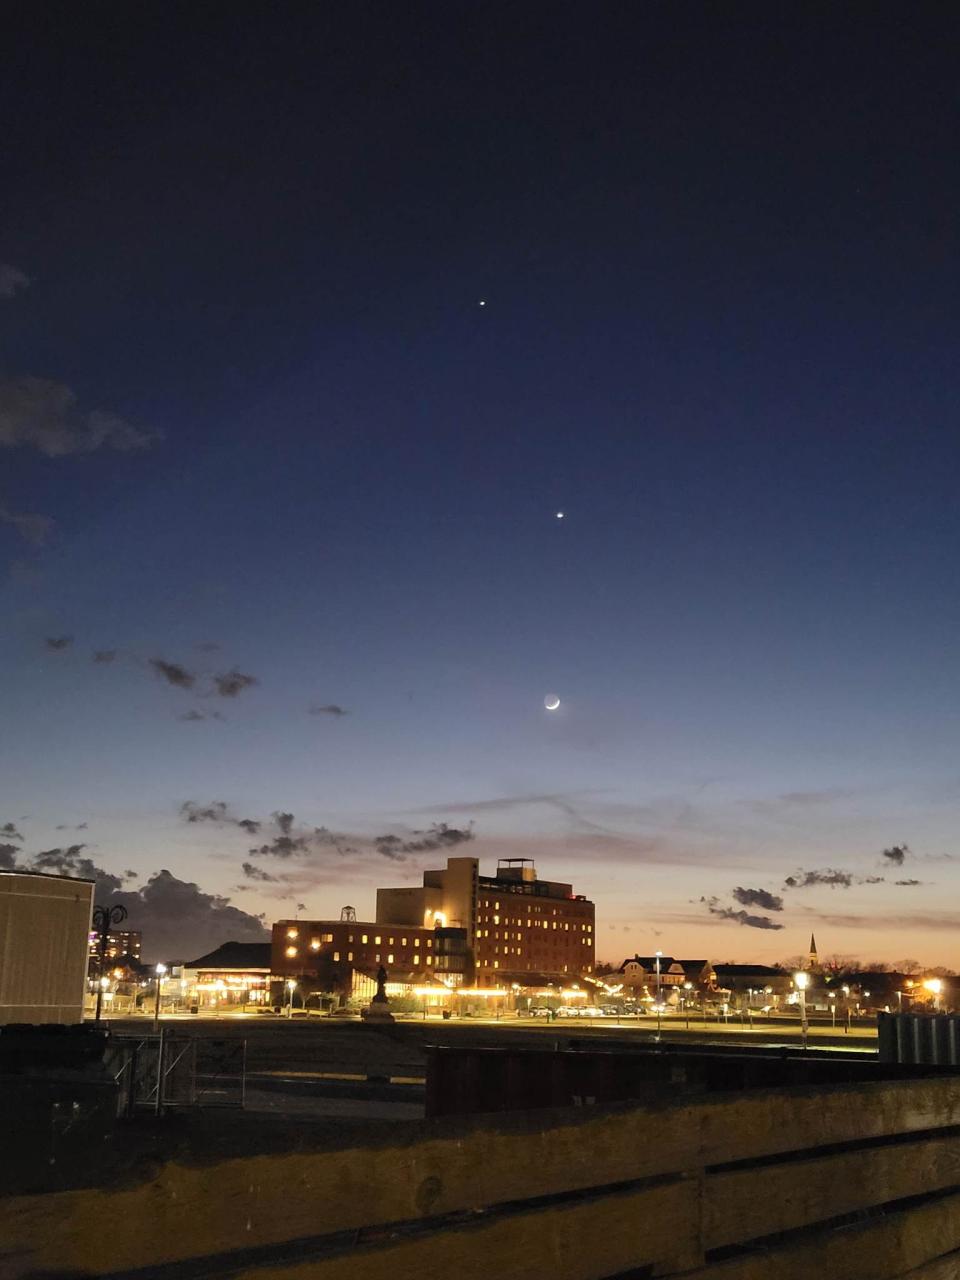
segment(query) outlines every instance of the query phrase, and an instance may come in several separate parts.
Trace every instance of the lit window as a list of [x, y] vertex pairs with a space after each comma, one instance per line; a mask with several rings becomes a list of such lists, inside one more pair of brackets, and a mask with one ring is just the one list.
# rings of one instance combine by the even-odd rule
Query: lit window
[[493, 923], [496, 925], [500, 925], [500, 919], [499, 915], [494, 915], [493, 919]]
[[387, 958], [387, 964], [394, 964], [394, 953], [388, 953]]
[[365, 934], [361, 936], [361, 942], [365, 945], [368, 941], [368, 935]]
[[499, 967], [499, 961], [495, 960], [493, 965], [494, 969], [498, 969]]
[[406, 937], [402, 937], [401, 942], [401, 946], [406, 947], [407, 945], [407, 941], [408, 941]]
[[326, 933], [322, 935], [323, 942], [333, 942], [333, 933]]
[[431, 956], [427, 956], [426, 959], [426, 963], [428, 966], [433, 964], [433, 957]]
[[375, 945], [380, 945], [381, 943], [381, 936], [378, 935], [374, 937], [374, 941]]
[[354, 935], [350, 934], [349, 936], [348, 934], [348, 942], [353, 944], [354, 940]]
[[501, 902], [497, 901], [494, 904], [494, 909], [499, 912], [500, 907], [500, 903]]
[[333, 960], [337, 963], [340, 959], [340, 954], [337, 950], [333, 954]]
[[381, 959], [381, 957], [380, 953], [376, 953], [375, 956], [375, 962], [380, 963]]
[[319, 950], [321, 944], [320, 943], [319, 939], [315, 938], [310, 941], [310, 948], [315, 951]]
[[394, 946], [394, 936], [393, 938], [392, 936], [388, 938], [388, 945], [392, 946], [393, 944]]
[[354, 958], [354, 954], [351, 950], [347, 954], [347, 961], [352, 962]]
[[291, 958], [296, 956], [298, 953], [296, 946], [288, 946], [286, 949], [286, 955]]
[[291, 928], [287, 930], [287, 937], [291, 939], [296, 939], [298, 936], [298, 930], [295, 928]]
[[426, 942], [427, 949], [428, 948], [432, 948], [432, 939], [428, 938]]

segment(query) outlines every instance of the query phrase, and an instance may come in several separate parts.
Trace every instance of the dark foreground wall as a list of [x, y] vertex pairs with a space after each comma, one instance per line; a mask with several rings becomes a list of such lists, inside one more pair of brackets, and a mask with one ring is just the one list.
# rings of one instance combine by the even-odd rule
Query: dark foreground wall
[[960, 1080], [939, 1079], [726, 1093], [647, 1106], [596, 1107], [406, 1125], [343, 1149], [168, 1162], [120, 1188], [0, 1198], [0, 1274], [7, 1280], [54, 1276], [171, 1280], [214, 1275], [221, 1280], [409, 1280], [432, 1275], [455, 1275], [461, 1280], [621, 1280], [684, 1275], [685, 1280], [900, 1280], [953, 1280], [960, 1268]]
[[8, 1026], [0, 1030], [0, 1131], [3, 1135], [4, 1158], [0, 1162], [0, 1193], [58, 1188], [71, 1180], [74, 1170], [97, 1162], [116, 1125], [117, 1087], [102, 1063], [106, 1035], [87, 1026]]

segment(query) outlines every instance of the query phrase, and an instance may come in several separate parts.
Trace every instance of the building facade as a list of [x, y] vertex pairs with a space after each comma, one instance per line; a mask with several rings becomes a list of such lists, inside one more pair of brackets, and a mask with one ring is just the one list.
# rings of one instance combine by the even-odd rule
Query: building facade
[[533, 862], [523, 859], [501, 860], [494, 876], [481, 876], [476, 858], [453, 857], [443, 869], [424, 871], [422, 886], [378, 889], [375, 922], [286, 919], [273, 924], [271, 969], [277, 983], [291, 980], [325, 990], [352, 991], [354, 970], [373, 975], [382, 965], [388, 972], [439, 981], [451, 989], [463, 986], [495, 987], [547, 978], [565, 980], [592, 974], [595, 966], [595, 904], [574, 893], [571, 884], [538, 880]]
[[501, 859], [493, 876], [482, 876], [476, 858], [458, 857], [448, 859], [445, 869], [424, 872], [422, 887], [378, 889], [377, 894], [377, 922], [403, 921], [411, 927], [438, 924], [463, 928], [474, 963], [477, 984], [521, 981], [530, 974], [553, 975], [559, 978], [593, 974], [595, 966], [595, 906], [582, 895], [574, 894], [572, 884], [539, 880], [532, 859]]
[[[141, 960], [142, 932], [134, 930], [110, 931], [108, 936], [103, 968], [108, 971], [118, 961], [128, 957], [139, 964]], [[95, 978], [101, 976], [100, 938], [96, 931], [90, 931], [88, 941], [89, 954], [88, 963], [88, 972], [90, 977]]]
[[0, 1023], [77, 1023], [82, 1021], [94, 885], [90, 880], [34, 872], [0, 871]]

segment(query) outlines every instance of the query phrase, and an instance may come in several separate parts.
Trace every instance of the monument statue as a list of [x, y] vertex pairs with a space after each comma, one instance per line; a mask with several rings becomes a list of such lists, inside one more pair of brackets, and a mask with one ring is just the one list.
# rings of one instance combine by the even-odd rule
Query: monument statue
[[389, 1006], [389, 1000], [385, 989], [388, 976], [386, 969], [381, 963], [376, 975], [377, 990], [368, 1007], [361, 1011], [361, 1015], [364, 1020], [370, 1020], [380, 1022], [393, 1022], [394, 1018]]

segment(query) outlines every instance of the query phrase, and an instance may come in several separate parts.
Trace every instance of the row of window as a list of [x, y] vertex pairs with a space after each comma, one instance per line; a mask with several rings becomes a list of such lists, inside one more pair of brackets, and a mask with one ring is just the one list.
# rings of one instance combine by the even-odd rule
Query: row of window
[[[373, 955], [373, 962], [378, 964], [382, 962], [388, 964], [395, 964], [395, 957], [394, 953], [387, 953], [385, 957], [379, 952]], [[298, 954], [296, 948], [288, 947], [285, 954], [290, 958], [294, 958]], [[354, 951], [346, 951], [346, 962], [354, 962]], [[333, 951], [332, 958], [334, 962], [339, 962], [341, 958], [341, 951]], [[433, 965], [433, 956], [425, 956], [425, 963], [428, 967]], [[369, 962], [371, 957], [367, 954], [360, 956], [360, 962]], [[420, 962], [420, 955], [415, 955], [412, 962], [417, 966]]]

